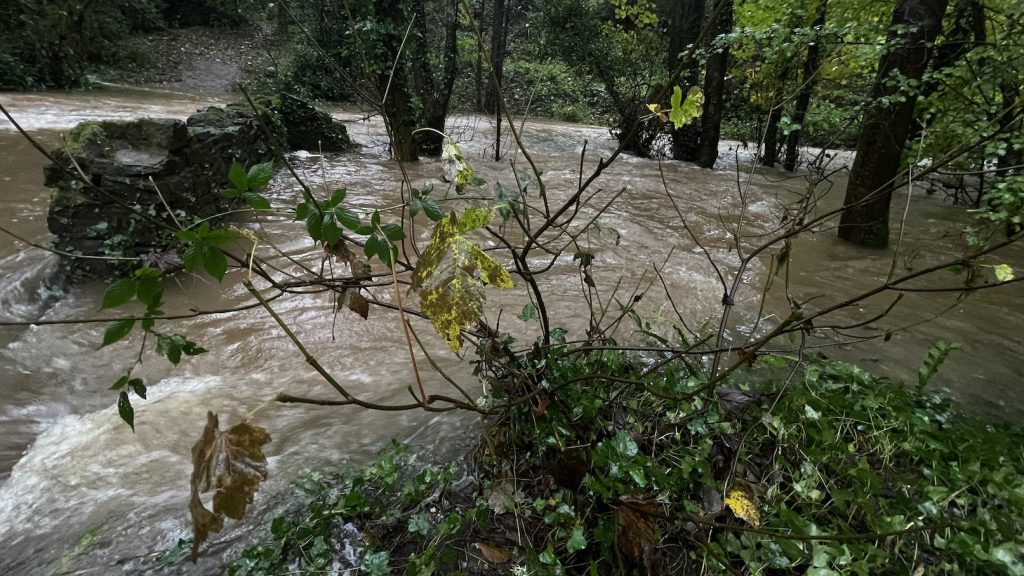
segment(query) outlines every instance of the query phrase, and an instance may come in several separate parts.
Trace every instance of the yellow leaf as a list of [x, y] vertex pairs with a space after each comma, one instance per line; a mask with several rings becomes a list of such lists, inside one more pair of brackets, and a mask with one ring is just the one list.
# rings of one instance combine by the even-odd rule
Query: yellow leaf
[[759, 511], [748, 488], [737, 486], [730, 491], [724, 500], [725, 505], [730, 508], [734, 515], [743, 520], [752, 527], [757, 528], [760, 524], [760, 516]]
[[1006, 264], [1000, 264], [993, 266], [993, 267], [996, 278], [1000, 282], [1009, 282], [1015, 278], [1014, 271], [1012, 267]]

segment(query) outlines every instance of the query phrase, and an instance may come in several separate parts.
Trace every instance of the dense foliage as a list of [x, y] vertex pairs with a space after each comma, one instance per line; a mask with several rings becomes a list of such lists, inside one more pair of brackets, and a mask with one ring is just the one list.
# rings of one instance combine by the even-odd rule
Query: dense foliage
[[[853, 365], [815, 360], [793, 375], [785, 358], [767, 357], [738, 383], [719, 389], [715, 402], [673, 400], [689, 391], [684, 365], [668, 377], [640, 381], [624, 393], [616, 381], [640, 378], [646, 362], [614, 353], [568, 356], [559, 348], [549, 357], [557, 381], [566, 383], [542, 412], [530, 406], [492, 423], [471, 461], [423, 466], [404, 446], [391, 446], [370, 466], [334, 479], [312, 474], [298, 484], [308, 503], [275, 520], [266, 543], [247, 549], [228, 571], [237, 576], [356, 566], [368, 574], [497, 573], [526, 574], [685, 574], [707, 568], [711, 574], [897, 575], [915, 573], [1018, 575], [1024, 573], [1024, 524], [1013, 511], [1024, 507], [1022, 433], [960, 415], [944, 400], [871, 375]], [[344, 550], [359, 541], [372, 543], [364, 549]]]

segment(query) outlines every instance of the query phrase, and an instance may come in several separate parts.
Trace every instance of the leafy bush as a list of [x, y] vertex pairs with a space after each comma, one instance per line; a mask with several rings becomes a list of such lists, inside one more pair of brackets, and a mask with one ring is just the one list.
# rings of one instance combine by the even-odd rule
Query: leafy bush
[[270, 543], [248, 549], [230, 568], [234, 575], [272, 574], [284, 568], [321, 569], [344, 557], [337, 535], [344, 526], [349, 538], [363, 530], [362, 571], [379, 574], [464, 573], [477, 562], [499, 568], [500, 573], [561, 574], [690, 573], [706, 561], [712, 573], [779, 574], [908, 574], [923, 566], [930, 574], [1024, 574], [1024, 523], [1014, 511], [1024, 506], [1024, 434], [958, 414], [947, 401], [876, 377], [853, 365], [815, 360], [787, 379], [789, 360], [766, 356], [759, 367], [716, 391], [717, 401], [680, 400], [699, 385], [682, 362], [667, 376], [645, 381], [641, 373], [650, 360], [616, 352], [568, 355], [563, 347], [545, 360], [559, 398], [519, 409], [491, 423], [477, 452], [475, 482], [461, 481], [459, 465], [417, 467], [403, 447], [391, 446], [376, 463], [335, 483], [315, 477], [313, 494], [301, 511], [274, 521]]

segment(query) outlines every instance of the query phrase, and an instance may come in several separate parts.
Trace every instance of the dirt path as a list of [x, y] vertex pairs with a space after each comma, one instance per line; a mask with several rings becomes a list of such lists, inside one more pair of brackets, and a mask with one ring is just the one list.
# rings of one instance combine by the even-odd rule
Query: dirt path
[[195, 27], [162, 31], [152, 34], [144, 40], [150, 60], [144, 67], [131, 73], [124, 79], [126, 83], [205, 95], [219, 95], [231, 92], [235, 84], [259, 67], [266, 55], [261, 48], [261, 30], [257, 28], [235, 29]]

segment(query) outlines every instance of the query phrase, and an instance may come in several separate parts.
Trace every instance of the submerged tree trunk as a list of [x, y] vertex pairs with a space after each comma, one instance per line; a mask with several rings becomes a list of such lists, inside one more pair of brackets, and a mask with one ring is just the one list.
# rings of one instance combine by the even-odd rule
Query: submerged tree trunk
[[418, 150], [413, 132], [418, 121], [407, 76], [405, 64], [400, 53], [405, 31], [408, 24], [406, 19], [407, 13], [403, 10], [401, 0], [385, 0], [374, 5], [375, 14], [379, 21], [386, 24], [390, 31], [382, 41], [385, 53], [391, 62], [400, 57], [392, 75], [391, 67], [383, 67], [376, 75], [376, 86], [381, 98], [381, 105], [391, 141], [392, 155], [397, 161], [418, 161]]
[[500, 160], [501, 152], [501, 138], [502, 110], [501, 85], [503, 78], [503, 67], [505, 58], [506, 38], [506, 7], [505, 0], [494, 0], [492, 13], [491, 40], [490, 50], [492, 75], [489, 81], [485, 101], [485, 109], [495, 115], [496, 126], [495, 130], [494, 161]]
[[417, 26], [417, 41], [413, 54], [413, 62], [416, 72], [413, 79], [417, 94], [422, 104], [422, 126], [438, 131], [424, 131], [417, 134], [418, 147], [424, 154], [435, 156], [441, 154], [444, 138], [437, 132], [445, 132], [446, 119], [457, 72], [457, 64], [458, 0], [445, 0], [440, 20], [443, 24], [445, 33], [441, 56], [442, 70], [439, 79], [433, 72], [428, 52], [428, 38], [433, 28], [426, 19], [425, 0], [416, 0], [414, 4]]
[[[698, 39], [705, 14], [705, 0], [675, 0], [671, 7], [669, 39], [668, 70], [673, 70], [678, 66], [681, 55]], [[676, 129], [671, 129], [672, 159], [692, 162], [696, 160], [700, 136], [700, 126], [695, 122]], [[684, 94], [693, 86], [699, 85], [700, 77], [700, 67], [695, 57], [687, 65], [679, 81]]]
[[1024, 173], [1024, 169], [1019, 166], [1024, 162], [1024, 149], [1014, 146], [1015, 135], [1024, 132], [1024, 121], [1021, 117], [1023, 108], [1020, 98], [1020, 89], [1013, 84], [1003, 83], [1000, 87], [1002, 101], [1000, 117], [998, 122], [1000, 131], [1008, 135], [1010, 140], [1007, 144], [1004, 151], [997, 160], [997, 175], [1005, 175], [1013, 171], [1017, 173]]
[[784, 168], [789, 172], [795, 171], [798, 158], [799, 145], [801, 133], [804, 129], [817, 74], [821, 58], [821, 44], [820, 37], [826, 21], [827, 5], [828, 0], [821, 0], [812, 26], [817, 34], [808, 46], [801, 77], [801, 84], [795, 105], [793, 121], [796, 126], [787, 136]]
[[861, 245], [882, 248], [888, 246], [890, 201], [903, 150], [911, 124], [917, 97], [916, 93], [900, 94], [900, 86], [907, 80], [920, 80], [928, 65], [932, 45], [941, 30], [947, 0], [898, 0], [871, 95], [873, 103], [866, 113], [858, 140], [856, 156], [848, 184], [838, 234], [840, 238]]
[[784, 83], [786, 76], [788, 76], [788, 69], [783, 69], [780, 73], [777, 79], [777, 86], [773, 93], [772, 104], [769, 114], [766, 128], [762, 152], [761, 165], [768, 167], [774, 167], [778, 159], [779, 143], [778, 137], [779, 127], [783, 109], [782, 103], [785, 98]]
[[[711, 169], [717, 160], [723, 109], [724, 89], [724, 79], [728, 69], [729, 49], [727, 45], [714, 48], [708, 59], [704, 84], [705, 102], [701, 122], [701, 133], [696, 162], [700, 166]], [[717, 36], [728, 34], [733, 28], [733, 0], [719, 0], [721, 10], [716, 23], [712, 23]]]

